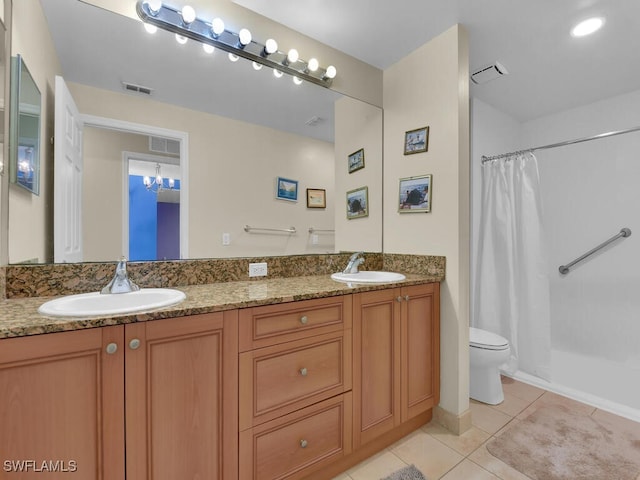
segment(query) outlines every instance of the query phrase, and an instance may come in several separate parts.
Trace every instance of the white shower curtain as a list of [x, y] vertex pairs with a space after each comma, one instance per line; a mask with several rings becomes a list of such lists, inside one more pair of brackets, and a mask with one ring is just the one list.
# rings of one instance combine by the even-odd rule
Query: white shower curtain
[[543, 237], [542, 216], [537, 160], [532, 153], [525, 153], [487, 162], [482, 165], [482, 207], [474, 307], [476, 327], [500, 334], [509, 340], [511, 347], [511, 357], [505, 369], [508, 374], [519, 370], [549, 380], [550, 362], [550, 302], [546, 255]]

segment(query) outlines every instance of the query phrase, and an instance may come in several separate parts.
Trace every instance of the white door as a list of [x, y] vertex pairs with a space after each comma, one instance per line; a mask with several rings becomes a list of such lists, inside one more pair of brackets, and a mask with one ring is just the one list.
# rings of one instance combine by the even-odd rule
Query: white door
[[55, 263], [64, 262], [79, 262], [83, 260], [82, 231], [82, 175], [83, 169], [82, 148], [83, 126], [78, 109], [62, 77], [56, 76], [55, 83], [54, 192], [54, 259]]

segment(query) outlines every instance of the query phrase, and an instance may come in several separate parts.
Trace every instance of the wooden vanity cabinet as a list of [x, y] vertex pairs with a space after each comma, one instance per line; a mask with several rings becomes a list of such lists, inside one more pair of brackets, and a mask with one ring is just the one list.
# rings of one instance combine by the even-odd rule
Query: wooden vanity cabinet
[[321, 470], [351, 452], [352, 403], [351, 397], [352, 351], [351, 325], [352, 311], [351, 295], [302, 301], [240, 310], [239, 401], [239, 430], [240, 480], [297, 479]]
[[237, 310], [227, 312], [0, 340], [0, 448], [5, 462], [34, 460], [37, 468], [15, 477], [25, 479], [42, 477], [42, 462], [53, 463], [54, 468], [74, 468], [77, 477], [88, 480], [97, 479], [157, 480], [182, 478], [237, 479]]
[[353, 320], [354, 358], [353, 390], [354, 404], [354, 450], [439, 404], [439, 283], [420, 285], [354, 294], [354, 316]]
[[[123, 327], [118, 326], [6, 339], [0, 340], [0, 451], [2, 456], [4, 476], [25, 479], [47, 478], [46, 469], [56, 478], [67, 476], [88, 479], [124, 479], [125, 462], [124, 383]], [[116, 344], [117, 352], [108, 355], [107, 349], [112, 350]]]

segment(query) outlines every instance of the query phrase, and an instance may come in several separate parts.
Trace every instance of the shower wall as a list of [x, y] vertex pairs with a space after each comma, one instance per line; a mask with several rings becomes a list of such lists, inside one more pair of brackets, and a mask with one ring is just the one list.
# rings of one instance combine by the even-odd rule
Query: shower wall
[[[548, 267], [551, 293], [552, 381], [564, 388], [580, 391], [640, 412], [640, 394], [637, 387], [640, 383], [640, 245], [640, 132], [563, 147], [537, 151], [549, 262]], [[481, 156], [590, 136], [594, 134], [640, 126], [640, 90], [521, 124], [486, 105], [474, 101], [472, 161], [476, 169]], [[618, 241], [572, 269], [568, 275], [559, 275], [558, 266], [569, 262], [617, 233], [623, 227], [631, 228], [632, 236]], [[507, 146], [509, 141], [502, 137], [504, 131], [517, 138], [517, 147]], [[474, 226], [479, 220], [479, 198], [474, 197]], [[473, 181], [474, 194], [480, 189], [480, 177], [476, 174]], [[477, 245], [477, 230], [473, 229], [472, 248]], [[496, 150], [487, 150], [487, 144], [496, 146]]]

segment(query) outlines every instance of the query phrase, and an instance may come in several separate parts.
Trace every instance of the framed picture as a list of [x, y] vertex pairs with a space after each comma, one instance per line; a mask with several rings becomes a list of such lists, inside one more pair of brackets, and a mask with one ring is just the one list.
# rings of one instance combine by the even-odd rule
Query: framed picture
[[363, 168], [364, 168], [364, 149], [361, 149], [349, 155], [348, 160], [348, 173], [352, 173]]
[[424, 175], [404, 178], [399, 179], [399, 213], [410, 213], [431, 212], [432, 179], [432, 175]]
[[306, 188], [307, 198], [307, 208], [326, 208], [326, 189], [316, 189]]
[[368, 216], [369, 211], [368, 204], [368, 187], [366, 186], [346, 192], [347, 212], [347, 219], [353, 219]]
[[404, 150], [404, 155], [414, 154], [415, 153], [425, 152], [428, 150], [428, 146], [429, 126], [417, 129], [408, 131], [405, 133]]
[[276, 198], [278, 199], [296, 202], [298, 198], [298, 181], [285, 178], [281, 177], [277, 177], [276, 184]]

